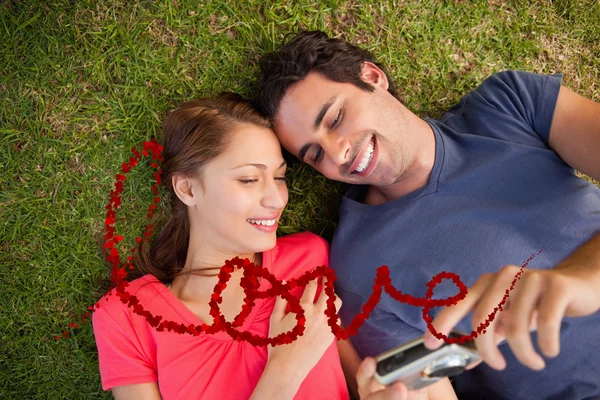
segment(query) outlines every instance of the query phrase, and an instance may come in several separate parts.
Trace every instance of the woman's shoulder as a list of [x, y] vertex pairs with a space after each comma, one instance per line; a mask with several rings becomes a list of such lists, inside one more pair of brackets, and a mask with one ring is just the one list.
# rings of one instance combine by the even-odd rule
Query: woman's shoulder
[[[154, 276], [150, 274], [146, 274], [146, 275], [128, 282], [124, 289], [128, 296], [134, 296], [141, 302], [145, 304], [151, 301], [163, 291], [167, 288]], [[96, 308], [101, 308], [108, 312], [109, 314], [114, 315], [117, 313], [130, 313], [131, 309], [128, 305], [128, 300], [124, 300], [124, 296], [118, 294], [116, 288], [112, 288], [95, 304], [97, 304]]]
[[279, 278], [288, 279], [285, 275], [289, 277], [297, 275], [318, 266], [325, 265], [329, 265], [329, 243], [323, 238], [310, 232], [302, 232], [278, 238], [276, 247], [272, 251], [273, 256], [272, 260], [280, 274], [284, 274]]
[[321, 248], [328, 252], [329, 248], [329, 243], [325, 239], [320, 236], [308, 231], [283, 236], [278, 238], [277, 241], [277, 247], [296, 247]]

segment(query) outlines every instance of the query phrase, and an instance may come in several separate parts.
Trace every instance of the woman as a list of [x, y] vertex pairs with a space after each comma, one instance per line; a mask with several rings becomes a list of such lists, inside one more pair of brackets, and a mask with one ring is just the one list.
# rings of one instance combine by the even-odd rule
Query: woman
[[[163, 130], [164, 161], [162, 179], [171, 197], [172, 215], [154, 242], [148, 254], [143, 253], [135, 266], [143, 277], [130, 282], [127, 291], [137, 296], [145, 307], [156, 315], [188, 325], [212, 322], [208, 302], [218, 279], [216, 275], [225, 260], [239, 256], [267, 268], [279, 279], [292, 279], [319, 265], [327, 264], [327, 243], [316, 235], [305, 233], [276, 239], [277, 224], [288, 199], [285, 177], [285, 165], [278, 142], [267, 121], [236, 95], [231, 94], [209, 99], [195, 100], [184, 104], [169, 115]], [[106, 296], [92, 317], [98, 349], [103, 390], [112, 389], [116, 399], [147, 398], [179, 399], [314, 398], [315, 392], [332, 399], [349, 398], [334, 339], [324, 313], [326, 296], [321, 294], [313, 305], [318, 285], [313, 280], [301, 294], [301, 302], [306, 314], [306, 332], [291, 344], [266, 348], [234, 340], [224, 332], [194, 336], [157, 331], [120, 301], [116, 295]], [[292, 329], [296, 322], [294, 314], [285, 314], [285, 301], [278, 299], [259, 299], [239, 330], [270, 337]], [[221, 312], [229, 322], [239, 313], [245, 294], [240, 286], [241, 270], [236, 269], [222, 295]], [[268, 288], [269, 284], [264, 279], [260, 288]]]
[[[169, 114], [163, 129], [164, 158], [162, 180], [171, 197], [171, 216], [147, 252], [142, 249], [135, 269], [141, 277], [130, 282], [127, 291], [138, 298], [147, 310], [168, 320], [189, 325], [212, 324], [208, 302], [218, 281], [217, 273], [226, 260], [236, 257], [245, 258], [268, 269], [277, 279], [286, 280], [297, 277], [317, 266], [328, 264], [328, 244], [321, 238], [309, 232], [276, 238], [278, 222], [289, 197], [285, 179], [286, 166], [276, 137], [267, 121], [236, 94], [223, 94], [214, 98], [189, 101]], [[115, 399], [347, 399], [349, 395], [340, 363], [340, 354], [349, 375], [350, 386], [356, 391], [355, 376], [360, 360], [348, 341], [336, 342], [324, 314], [326, 296], [317, 292], [317, 283], [314, 281], [291, 292], [299, 298], [306, 317], [304, 334], [288, 345], [262, 347], [234, 340], [225, 332], [195, 336], [155, 330], [143, 317], [133, 313], [116, 295], [106, 295], [93, 315], [93, 326], [98, 350], [103, 390], [112, 389]], [[272, 337], [292, 329], [296, 323], [295, 314], [286, 312], [286, 302], [279, 297], [275, 299], [256, 299], [254, 307], [239, 329], [264, 337]], [[235, 269], [222, 295], [221, 314], [231, 322], [241, 309], [245, 295], [240, 285], [241, 269]], [[370, 373], [359, 375], [359, 390], [363, 396], [376, 391], [375, 399], [389, 395], [373, 382], [373, 360], [369, 360]], [[263, 279], [258, 290], [268, 289], [271, 285]]]

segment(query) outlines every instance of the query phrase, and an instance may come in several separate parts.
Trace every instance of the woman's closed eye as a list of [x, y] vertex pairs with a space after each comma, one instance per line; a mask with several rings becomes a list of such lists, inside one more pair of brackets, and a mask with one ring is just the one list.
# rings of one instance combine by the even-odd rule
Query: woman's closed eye
[[[255, 178], [253, 179], [239, 179], [239, 183], [240, 182], [243, 184], [248, 185], [252, 183], [255, 183], [259, 181], [259, 179]], [[284, 177], [279, 177], [273, 178], [276, 180], [280, 181], [287, 182], [287, 176], [282, 176]]]

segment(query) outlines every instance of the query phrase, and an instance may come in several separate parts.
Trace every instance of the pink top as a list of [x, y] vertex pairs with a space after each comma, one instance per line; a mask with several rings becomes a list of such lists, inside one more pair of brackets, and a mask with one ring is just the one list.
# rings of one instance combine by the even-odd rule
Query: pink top
[[[166, 330], [159, 332], [142, 317], [122, 303], [116, 294], [107, 294], [99, 302], [100, 306], [93, 314], [92, 319], [98, 352], [102, 386], [104, 390], [119, 386], [158, 381], [162, 399], [246, 399], [251, 395], [264, 369], [267, 359], [267, 347], [256, 347], [249, 343], [235, 341], [225, 332], [195, 336]], [[276, 247], [263, 253], [263, 264], [276, 278], [288, 280], [297, 277], [316, 266], [328, 264], [328, 243], [317, 235], [307, 232], [278, 238]], [[178, 323], [199, 325], [203, 322], [193, 313], [153, 275], [148, 274], [131, 282], [126, 290], [137, 297], [147, 311]], [[300, 386], [294, 399], [348, 399], [349, 395], [334, 340], [321, 359]], [[255, 306], [239, 330], [267, 337], [270, 319], [275, 299], [255, 299]], [[260, 290], [268, 289], [270, 285], [266, 279], [262, 279]], [[301, 287], [291, 292], [298, 297], [301, 293]]]

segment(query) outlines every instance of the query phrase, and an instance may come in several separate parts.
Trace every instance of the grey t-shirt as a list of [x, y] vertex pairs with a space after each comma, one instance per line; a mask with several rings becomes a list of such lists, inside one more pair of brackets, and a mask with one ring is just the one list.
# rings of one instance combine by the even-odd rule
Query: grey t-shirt
[[[532, 269], [551, 269], [600, 230], [600, 191], [597, 186], [579, 177], [548, 145], [549, 131], [561, 81], [561, 75], [540, 75], [517, 71], [505, 71], [491, 76], [438, 120], [426, 119], [433, 129], [436, 143], [435, 161], [428, 185], [401, 198], [376, 206], [362, 204], [367, 186], [352, 186], [342, 201], [339, 224], [331, 246], [331, 265], [337, 274], [336, 290], [344, 302], [339, 314], [346, 326], [359, 311], [371, 293], [377, 267], [389, 265], [393, 285], [399, 290], [417, 297], [425, 297], [427, 282], [442, 270], [457, 273], [468, 288], [484, 273], [497, 271], [507, 264], [521, 265], [531, 254], [544, 250], [527, 265]], [[507, 362], [505, 371], [495, 371], [484, 364], [456, 378], [456, 387], [460, 398], [509, 399], [581, 399], [600, 394], [600, 312], [588, 317], [563, 319], [561, 334], [560, 356], [546, 360], [546, 367], [541, 373], [528, 369], [515, 359], [507, 343], [499, 347]], [[399, 303], [383, 292], [380, 302], [352, 340], [360, 356], [373, 356], [422, 335], [426, 329], [421, 308]], [[459, 292], [452, 283], [445, 281], [434, 290], [434, 298], [447, 298]], [[465, 332], [472, 332], [470, 315], [456, 327]], [[537, 335], [533, 333], [533, 342], [537, 351]], [[435, 317], [439, 309], [433, 309], [430, 314]]]

